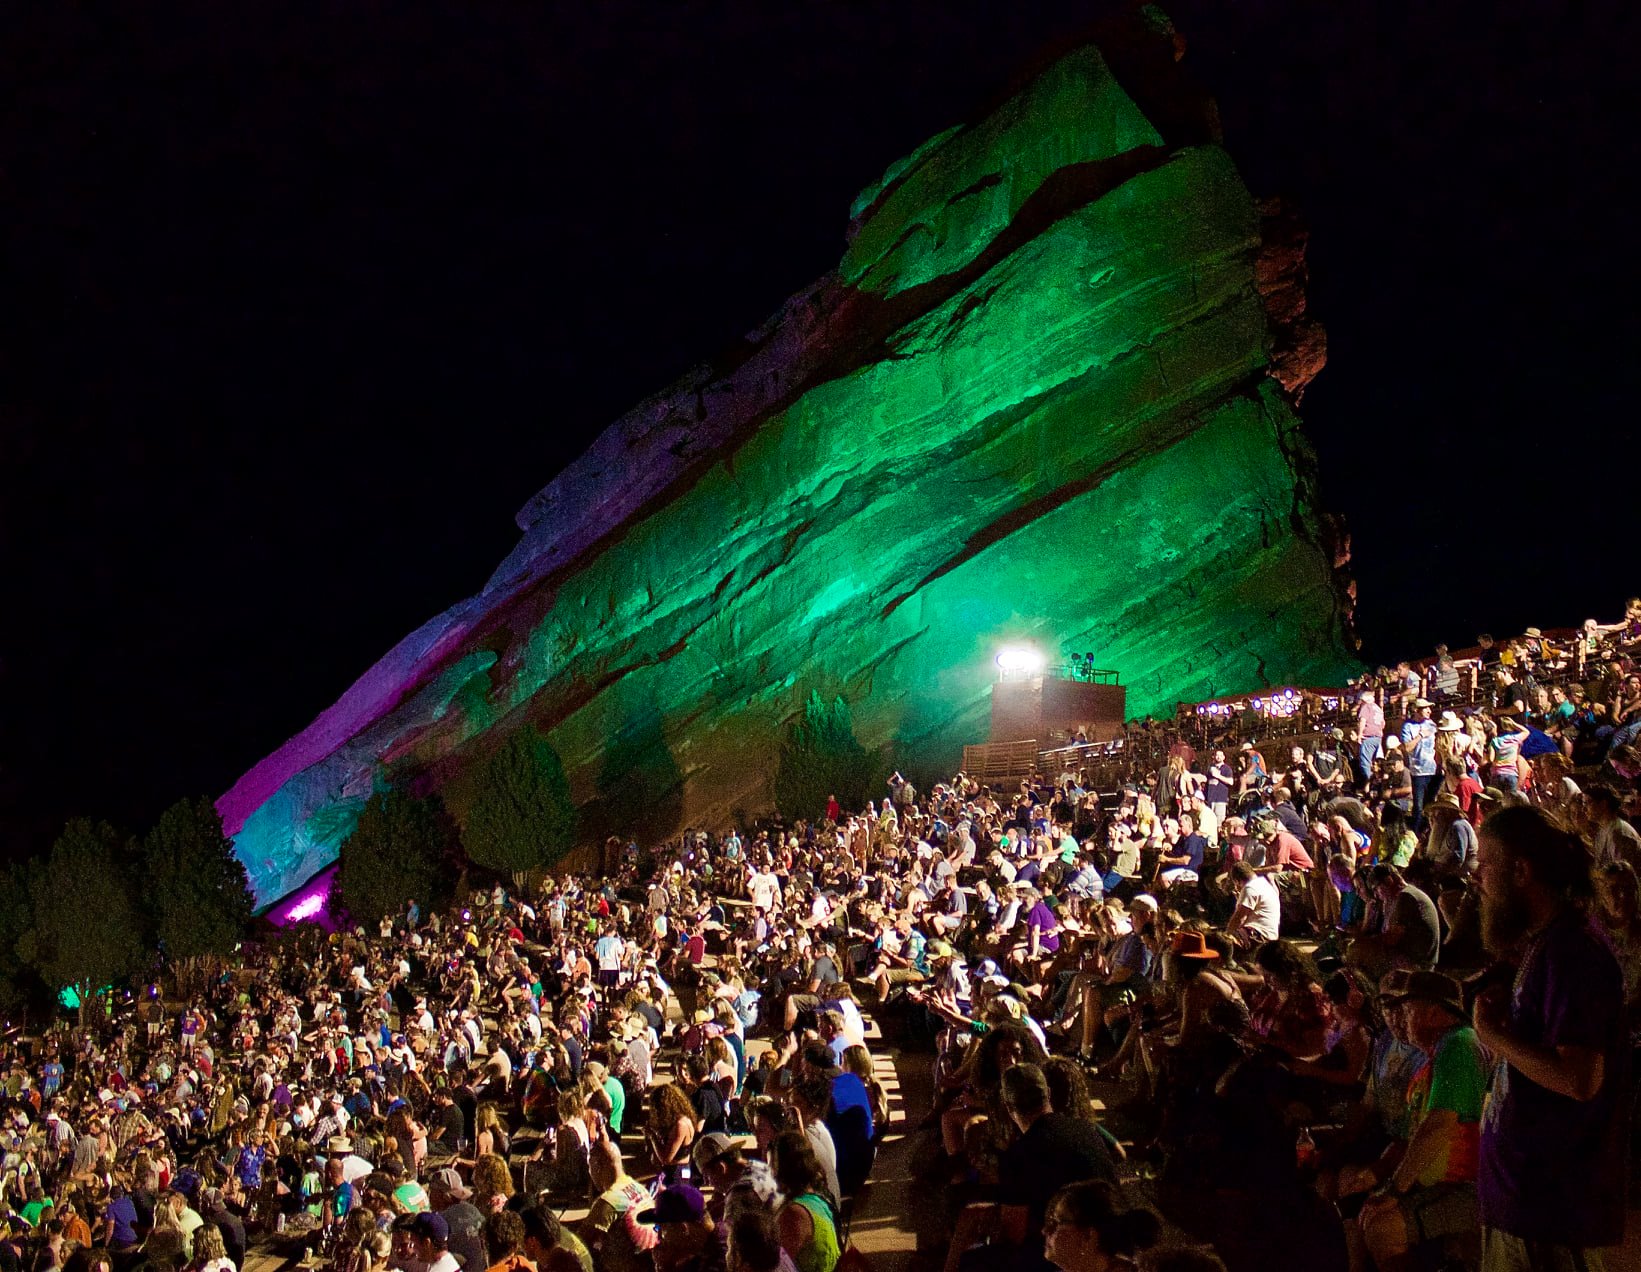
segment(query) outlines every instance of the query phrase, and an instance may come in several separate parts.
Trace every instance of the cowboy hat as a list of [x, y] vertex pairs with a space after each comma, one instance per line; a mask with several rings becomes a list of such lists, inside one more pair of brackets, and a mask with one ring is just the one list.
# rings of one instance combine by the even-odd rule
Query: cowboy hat
[[1191, 930], [1182, 930], [1175, 933], [1172, 941], [1173, 953], [1179, 958], [1207, 961], [1217, 961], [1220, 957], [1218, 952], [1208, 947], [1203, 932]]
[[1460, 732], [1464, 730], [1464, 726], [1455, 712], [1451, 710], [1443, 710], [1438, 726], [1438, 732]]
[[1410, 973], [1401, 994], [1403, 1001], [1420, 1001], [1434, 1003], [1446, 1009], [1458, 1019], [1467, 1018], [1462, 989], [1454, 979], [1440, 972], [1417, 970]]

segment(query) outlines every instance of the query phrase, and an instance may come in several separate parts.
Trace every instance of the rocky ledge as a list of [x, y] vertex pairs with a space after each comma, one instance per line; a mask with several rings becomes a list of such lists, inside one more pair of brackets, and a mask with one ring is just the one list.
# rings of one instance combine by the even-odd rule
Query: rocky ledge
[[1328, 682], [1349, 668], [1349, 616], [1340, 533], [1314, 505], [1313, 464], [1292, 405], [1325, 356], [1322, 333], [1303, 305], [1303, 235], [1276, 204], [1263, 216], [1215, 135], [1212, 111], [1180, 81], [1171, 30], [1133, 26], [1061, 57], [984, 118], [934, 137], [855, 201], [844, 260], [716, 364], [701, 367], [616, 422], [520, 511], [521, 541], [480, 591], [405, 638], [304, 731], [246, 774], [218, 803], [261, 902], [270, 903], [331, 863], [371, 789], [383, 783], [441, 789], [459, 818], [474, 760], [527, 720], [550, 736], [595, 829], [646, 820], [649, 831], [765, 808], [778, 740], [812, 688], [849, 699], [861, 740], [924, 770], [950, 766], [963, 742], [984, 739], [994, 649], [1005, 640], [1034, 639], [1048, 651], [1090, 650], [1124, 677], [1133, 714], [1172, 709], [1173, 702], [1277, 682]]

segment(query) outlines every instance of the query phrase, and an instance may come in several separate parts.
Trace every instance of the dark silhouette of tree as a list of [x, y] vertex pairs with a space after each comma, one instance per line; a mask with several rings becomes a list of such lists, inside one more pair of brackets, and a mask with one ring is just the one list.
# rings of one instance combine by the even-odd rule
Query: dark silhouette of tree
[[361, 813], [354, 831], [341, 843], [338, 883], [340, 901], [354, 919], [372, 923], [387, 914], [400, 912], [414, 899], [426, 910], [444, 887], [444, 864], [458, 843], [459, 831], [437, 795], [418, 799], [399, 790], [384, 790], [373, 794]]
[[172, 963], [185, 987], [212, 961], [230, 956], [243, 938], [255, 907], [245, 868], [235, 856], [216, 809], [208, 798], [182, 799], [165, 811], [143, 840], [144, 877], [142, 895], [162, 952]]
[[624, 839], [645, 834], [663, 835], [674, 829], [683, 813], [683, 776], [665, 738], [663, 717], [653, 701], [645, 701], [629, 707], [620, 726], [606, 743], [604, 759], [594, 785], [599, 795], [598, 830]]
[[520, 886], [531, 871], [550, 865], [573, 846], [577, 828], [577, 814], [559, 755], [533, 727], [523, 727], [483, 764], [462, 831], [462, 841], [470, 860], [477, 866], [510, 876]]
[[38, 997], [39, 983], [17, 955], [18, 946], [33, 923], [28, 888], [28, 867], [22, 864], [13, 864], [0, 869], [0, 1006], [10, 1010]]
[[102, 1004], [101, 991], [143, 967], [146, 960], [143, 915], [128, 865], [136, 857], [135, 846], [106, 823], [77, 819], [69, 822], [45, 858], [34, 863], [27, 873], [32, 922], [18, 943], [18, 954], [53, 989], [72, 988], [79, 997], [81, 1024], [89, 1024]]
[[823, 817], [829, 796], [835, 795], [846, 809], [859, 809], [872, 793], [877, 760], [855, 737], [849, 708], [841, 695], [828, 705], [817, 692], [811, 692], [802, 715], [791, 727], [779, 757], [773, 792], [776, 806], [787, 819]]

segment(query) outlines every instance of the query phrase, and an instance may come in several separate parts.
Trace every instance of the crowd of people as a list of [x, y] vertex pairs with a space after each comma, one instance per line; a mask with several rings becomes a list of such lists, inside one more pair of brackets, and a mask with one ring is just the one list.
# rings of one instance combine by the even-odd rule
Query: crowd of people
[[[1610, 632], [1618, 700], [1583, 752], [1577, 713], [1544, 712], [1530, 666], [1501, 657], [1485, 701], [1455, 708], [1394, 677], [1357, 686], [1351, 726], [1267, 757], [1256, 738], [1204, 754], [1178, 738], [1156, 768], [1110, 791], [1069, 770], [994, 791], [962, 772], [922, 794], [898, 772], [874, 804], [750, 830], [691, 832], [666, 846], [606, 855], [608, 878], [563, 875], [333, 932], [314, 926], [245, 950], [233, 969], [182, 999], [150, 985], [102, 1029], [56, 1028], [4, 1042], [0, 1272], [236, 1272], [256, 1241], [340, 1272], [809, 1272], [860, 1259], [849, 1235], [893, 1116], [916, 1152], [917, 1204], [902, 1216], [928, 1265], [950, 1272], [1209, 1268], [1592, 1268], [1625, 1234], [1641, 962], [1641, 836], [1631, 827], [1630, 723], [1641, 720], [1641, 604]], [[893, 1110], [871, 1046], [874, 1018], [905, 1052], [933, 1051], [931, 1106]]]

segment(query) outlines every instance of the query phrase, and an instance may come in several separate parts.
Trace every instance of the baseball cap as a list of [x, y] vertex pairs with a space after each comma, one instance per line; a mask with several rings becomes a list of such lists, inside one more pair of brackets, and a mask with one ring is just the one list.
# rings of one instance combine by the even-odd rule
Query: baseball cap
[[699, 1190], [689, 1185], [674, 1185], [661, 1192], [656, 1199], [655, 1206], [637, 1215], [636, 1222], [643, 1224], [659, 1224], [683, 1222], [698, 1222], [703, 1218], [705, 1211], [704, 1197]]
[[429, 1187], [439, 1190], [458, 1200], [467, 1200], [471, 1195], [471, 1190], [464, 1185], [459, 1174], [455, 1169], [447, 1167], [436, 1171], [429, 1177]]
[[691, 1153], [692, 1164], [699, 1170], [703, 1171], [709, 1165], [735, 1146], [735, 1140], [725, 1133], [716, 1132], [703, 1135], [696, 1142]]
[[437, 1244], [447, 1244], [449, 1237], [449, 1229], [447, 1221], [439, 1214], [432, 1212], [423, 1212], [415, 1214], [400, 1216], [393, 1225], [396, 1231], [408, 1231], [415, 1237], [428, 1239]]
[[430, 1207], [430, 1202], [425, 1189], [420, 1183], [413, 1180], [394, 1188], [393, 1200], [406, 1212], [426, 1212]]

